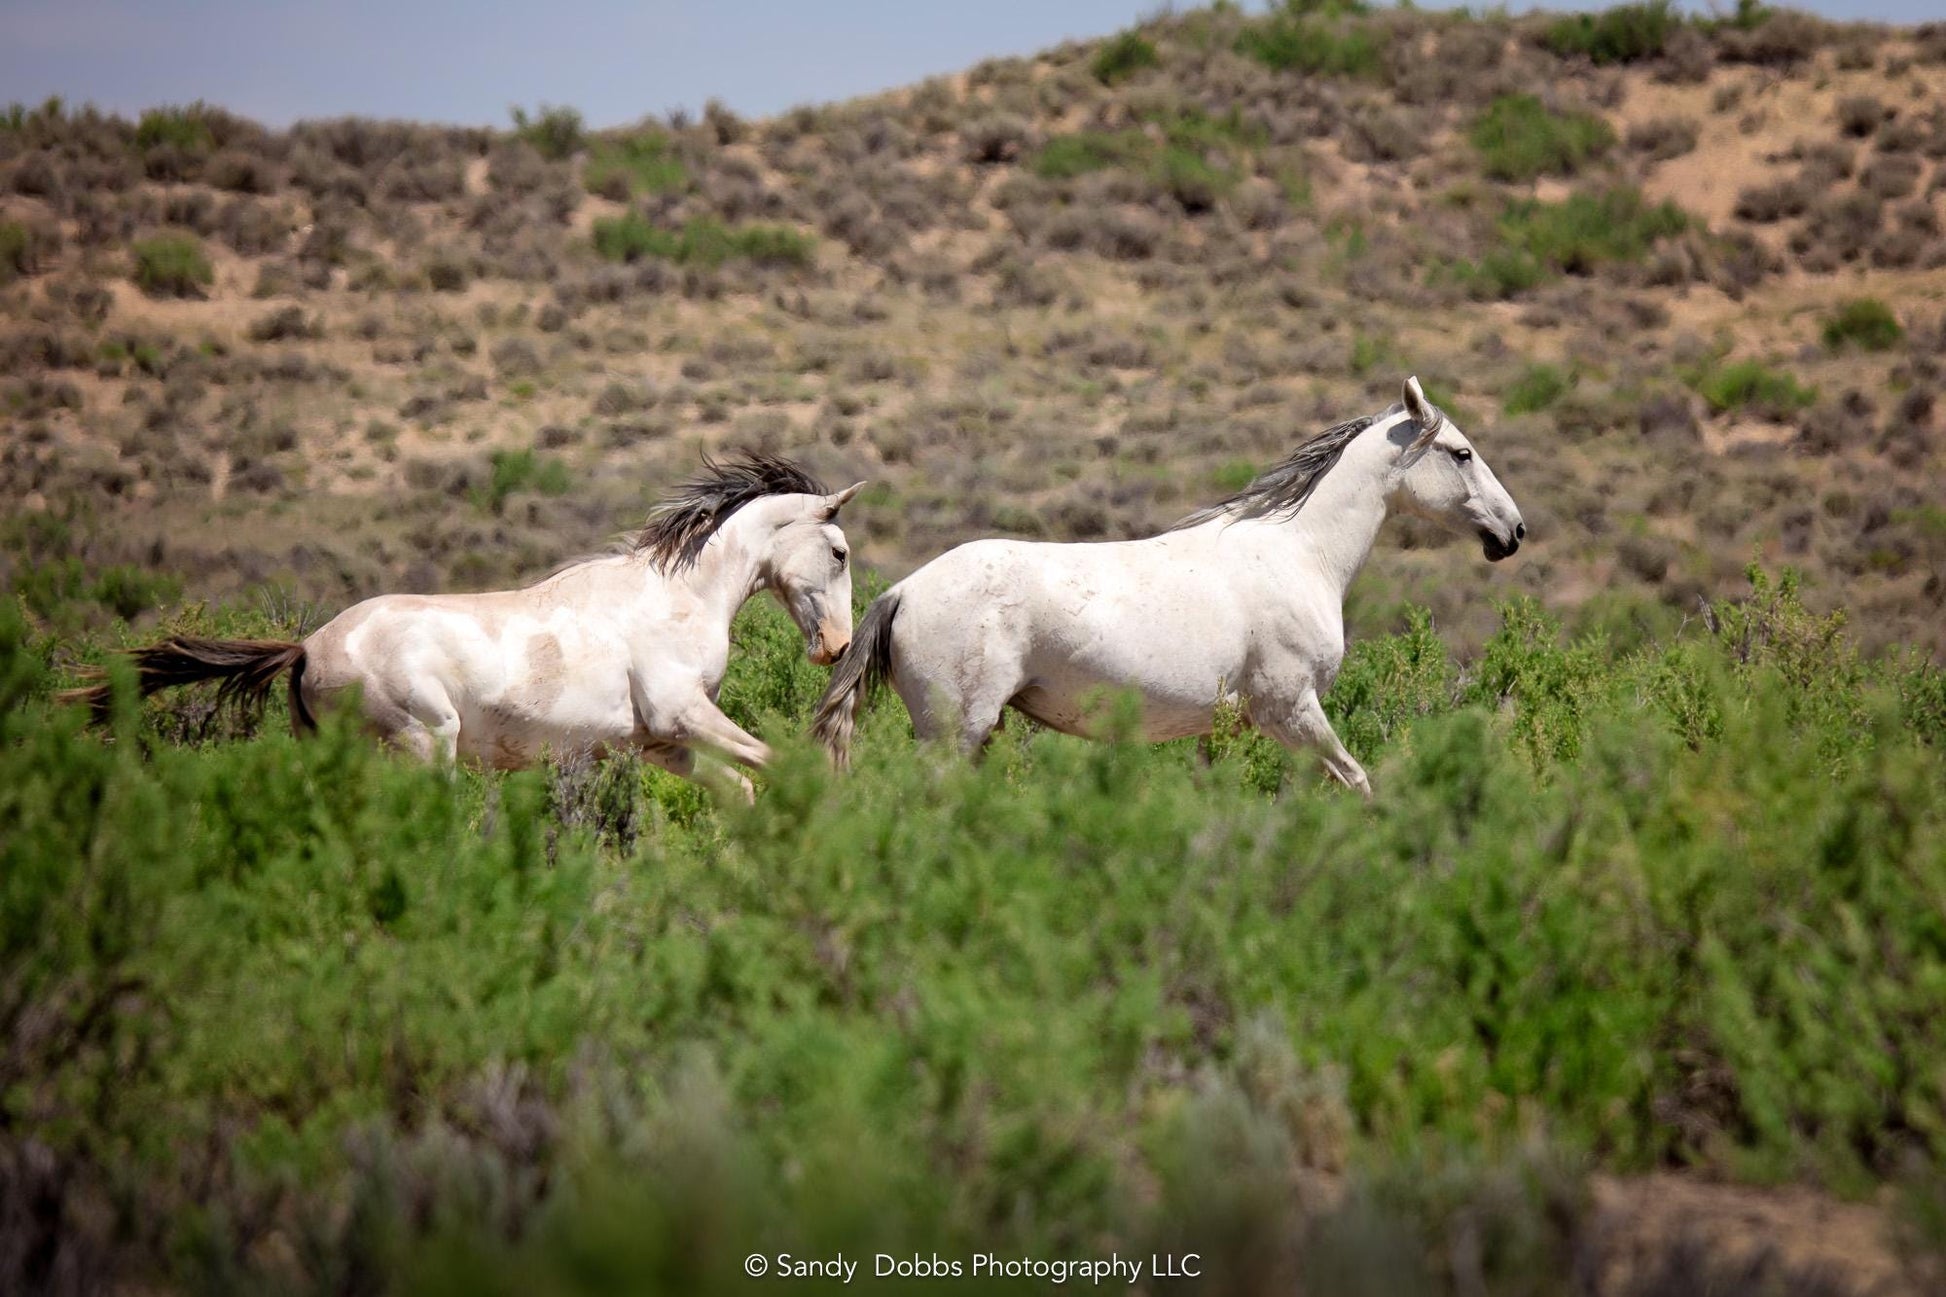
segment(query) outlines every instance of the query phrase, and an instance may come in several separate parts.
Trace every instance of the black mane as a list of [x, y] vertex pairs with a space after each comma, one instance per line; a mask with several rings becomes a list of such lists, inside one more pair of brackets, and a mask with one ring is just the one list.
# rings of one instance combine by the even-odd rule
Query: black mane
[[765, 496], [796, 493], [824, 495], [830, 492], [800, 466], [784, 458], [744, 450], [726, 463], [704, 457], [702, 472], [679, 486], [675, 494], [658, 506], [631, 544], [634, 551], [647, 554], [658, 569], [683, 568], [695, 562], [710, 538], [740, 507]]
[[1172, 530], [1195, 526], [1218, 517], [1240, 519], [1294, 516], [1308, 500], [1321, 479], [1336, 464], [1351, 441], [1393, 410], [1388, 410], [1380, 414], [1360, 417], [1335, 425], [1300, 445], [1294, 452], [1227, 499], [1184, 517]]

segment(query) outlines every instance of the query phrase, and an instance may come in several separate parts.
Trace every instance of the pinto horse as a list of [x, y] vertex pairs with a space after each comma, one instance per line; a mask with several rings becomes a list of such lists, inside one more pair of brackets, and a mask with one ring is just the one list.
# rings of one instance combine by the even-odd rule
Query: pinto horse
[[[723, 713], [715, 702], [727, 667], [732, 619], [747, 600], [765, 590], [777, 597], [805, 636], [810, 660], [827, 666], [845, 651], [852, 631], [850, 552], [836, 515], [864, 483], [831, 494], [795, 464], [781, 458], [747, 453], [726, 463], [711, 462], [658, 509], [622, 552], [572, 562], [537, 583], [517, 590], [472, 594], [379, 596], [354, 605], [300, 643], [178, 637], [132, 652], [140, 693], [218, 678], [220, 701], [259, 710], [277, 678], [287, 672], [293, 728], [314, 729], [316, 712], [355, 687], [365, 720], [379, 736], [423, 758], [513, 768], [530, 764], [546, 749], [561, 754], [631, 747], [665, 769], [693, 778], [696, 747], [750, 767], [764, 765], [770, 749]], [[110, 686], [104, 682], [65, 695], [103, 712], [110, 704]]]

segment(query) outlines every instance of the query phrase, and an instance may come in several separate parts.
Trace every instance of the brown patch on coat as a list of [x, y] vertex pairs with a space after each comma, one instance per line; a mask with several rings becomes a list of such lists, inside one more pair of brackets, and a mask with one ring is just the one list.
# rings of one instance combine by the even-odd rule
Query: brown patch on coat
[[565, 690], [565, 658], [559, 639], [554, 635], [543, 632], [531, 636], [526, 647], [528, 677], [511, 692], [510, 711], [534, 717], [544, 716]]

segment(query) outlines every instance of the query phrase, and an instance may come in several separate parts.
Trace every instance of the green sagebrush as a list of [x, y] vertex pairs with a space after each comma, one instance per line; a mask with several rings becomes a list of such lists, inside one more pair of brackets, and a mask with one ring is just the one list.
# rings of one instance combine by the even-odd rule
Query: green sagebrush
[[[1501, 1202], [1513, 1244], [1484, 1263], [1535, 1278], [1561, 1274], [1577, 1174], [1547, 1167], [1705, 1161], [1731, 1177], [1806, 1177], [1862, 1191], [1900, 1160], [1946, 1155], [1937, 1080], [1946, 1064], [1946, 823], [1942, 677], [1934, 667], [1857, 659], [1836, 622], [1806, 612], [1794, 582], [1754, 574], [1754, 595], [1672, 641], [1620, 654], [1516, 600], [1478, 661], [1456, 661], [1428, 618], [1354, 646], [1329, 700], [1344, 740], [1375, 770], [1376, 804], [1335, 794], [1245, 729], [1164, 747], [1085, 744], [1012, 726], [980, 766], [912, 747], [895, 704], [870, 712], [849, 779], [791, 742], [823, 682], [784, 617], [766, 607], [741, 621], [726, 707], [787, 745], [753, 806], [722, 805], [633, 762], [456, 778], [395, 759], [336, 721], [321, 735], [185, 746], [159, 738], [160, 704], [123, 708], [105, 742], [46, 703], [57, 646], [0, 610], [0, 924], [12, 1040], [0, 1079], [7, 1128], [59, 1166], [63, 1191], [129, 1207], [64, 1218], [114, 1274], [321, 1292], [365, 1277], [402, 1290], [577, 1290], [610, 1273], [645, 1291], [728, 1291], [746, 1252], [1203, 1247], [1224, 1291], [1242, 1291], [1346, 1247], [1358, 1272], [1441, 1278], [1449, 1214]], [[1305, 1198], [1304, 1174], [1350, 1172], [1361, 1187], [1339, 1208]]]

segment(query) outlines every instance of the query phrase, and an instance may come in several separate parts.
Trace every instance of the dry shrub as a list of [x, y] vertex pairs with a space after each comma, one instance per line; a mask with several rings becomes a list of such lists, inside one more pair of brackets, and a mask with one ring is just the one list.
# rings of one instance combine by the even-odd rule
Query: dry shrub
[[1901, 153], [1876, 155], [1865, 166], [1859, 175], [1859, 183], [1865, 190], [1881, 200], [1899, 199], [1912, 194], [1917, 187], [1923, 164], [1915, 157]]
[[1724, 28], [1718, 32], [1718, 47], [1723, 60], [1776, 68], [1789, 68], [1810, 60], [1829, 40], [1831, 25], [1811, 15], [1792, 10], [1778, 9], [1752, 29]]
[[246, 333], [252, 341], [263, 342], [315, 339], [323, 336], [322, 324], [297, 305], [287, 305], [271, 312], [253, 322]]
[[1845, 136], [1860, 139], [1872, 136], [1890, 116], [1890, 112], [1880, 100], [1871, 95], [1851, 95], [1840, 99], [1836, 106], [1836, 116], [1840, 131]]
[[1856, 260], [1865, 254], [1876, 240], [1883, 223], [1883, 207], [1879, 200], [1867, 193], [1852, 192], [1832, 196], [1816, 204], [1803, 224], [1791, 234], [1790, 245], [1809, 269], [1828, 269], [1837, 264]]
[[1626, 142], [1631, 151], [1647, 155], [1650, 160], [1661, 161], [1686, 154], [1695, 148], [1698, 137], [1698, 128], [1694, 121], [1686, 118], [1665, 116], [1651, 119], [1638, 123], [1628, 131]]
[[1802, 177], [1785, 179], [1740, 190], [1733, 211], [1739, 219], [1761, 224], [1771, 223], [1802, 215], [1809, 207], [1816, 190]]
[[1665, 44], [1662, 58], [1656, 66], [1655, 75], [1658, 80], [1674, 84], [1700, 84], [1707, 81], [1715, 65], [1715, 50], [1708, 37], [1689, 25], [1681, 25], [1671, 32]]
[[963, 152], [966, 160], [977, 165], [987, 165], [1013, 162], [1027, 149], [1032, 135], [1031, 125], [1024, 117], [1010, 113], [991, 113], [982, 116], [967, 125], [962, 132]]
[[1855, 152], [1851, 146], [1837, 141], [1825, 141], [1814, 143], [1800, 143], [1792, 149], [1791, 156], [1800, 163], [1800, 177], [1815, 193], [1828, 190], [1841, 180], [1852, 177], [1855, 170]]
[[289, 213], [283, 208], [248, 198], [235, 198], [224, 204], [213, 216], [214, 235], [241, 256], [259, 257], [281, 249], [287, 245], [294, 228]]

